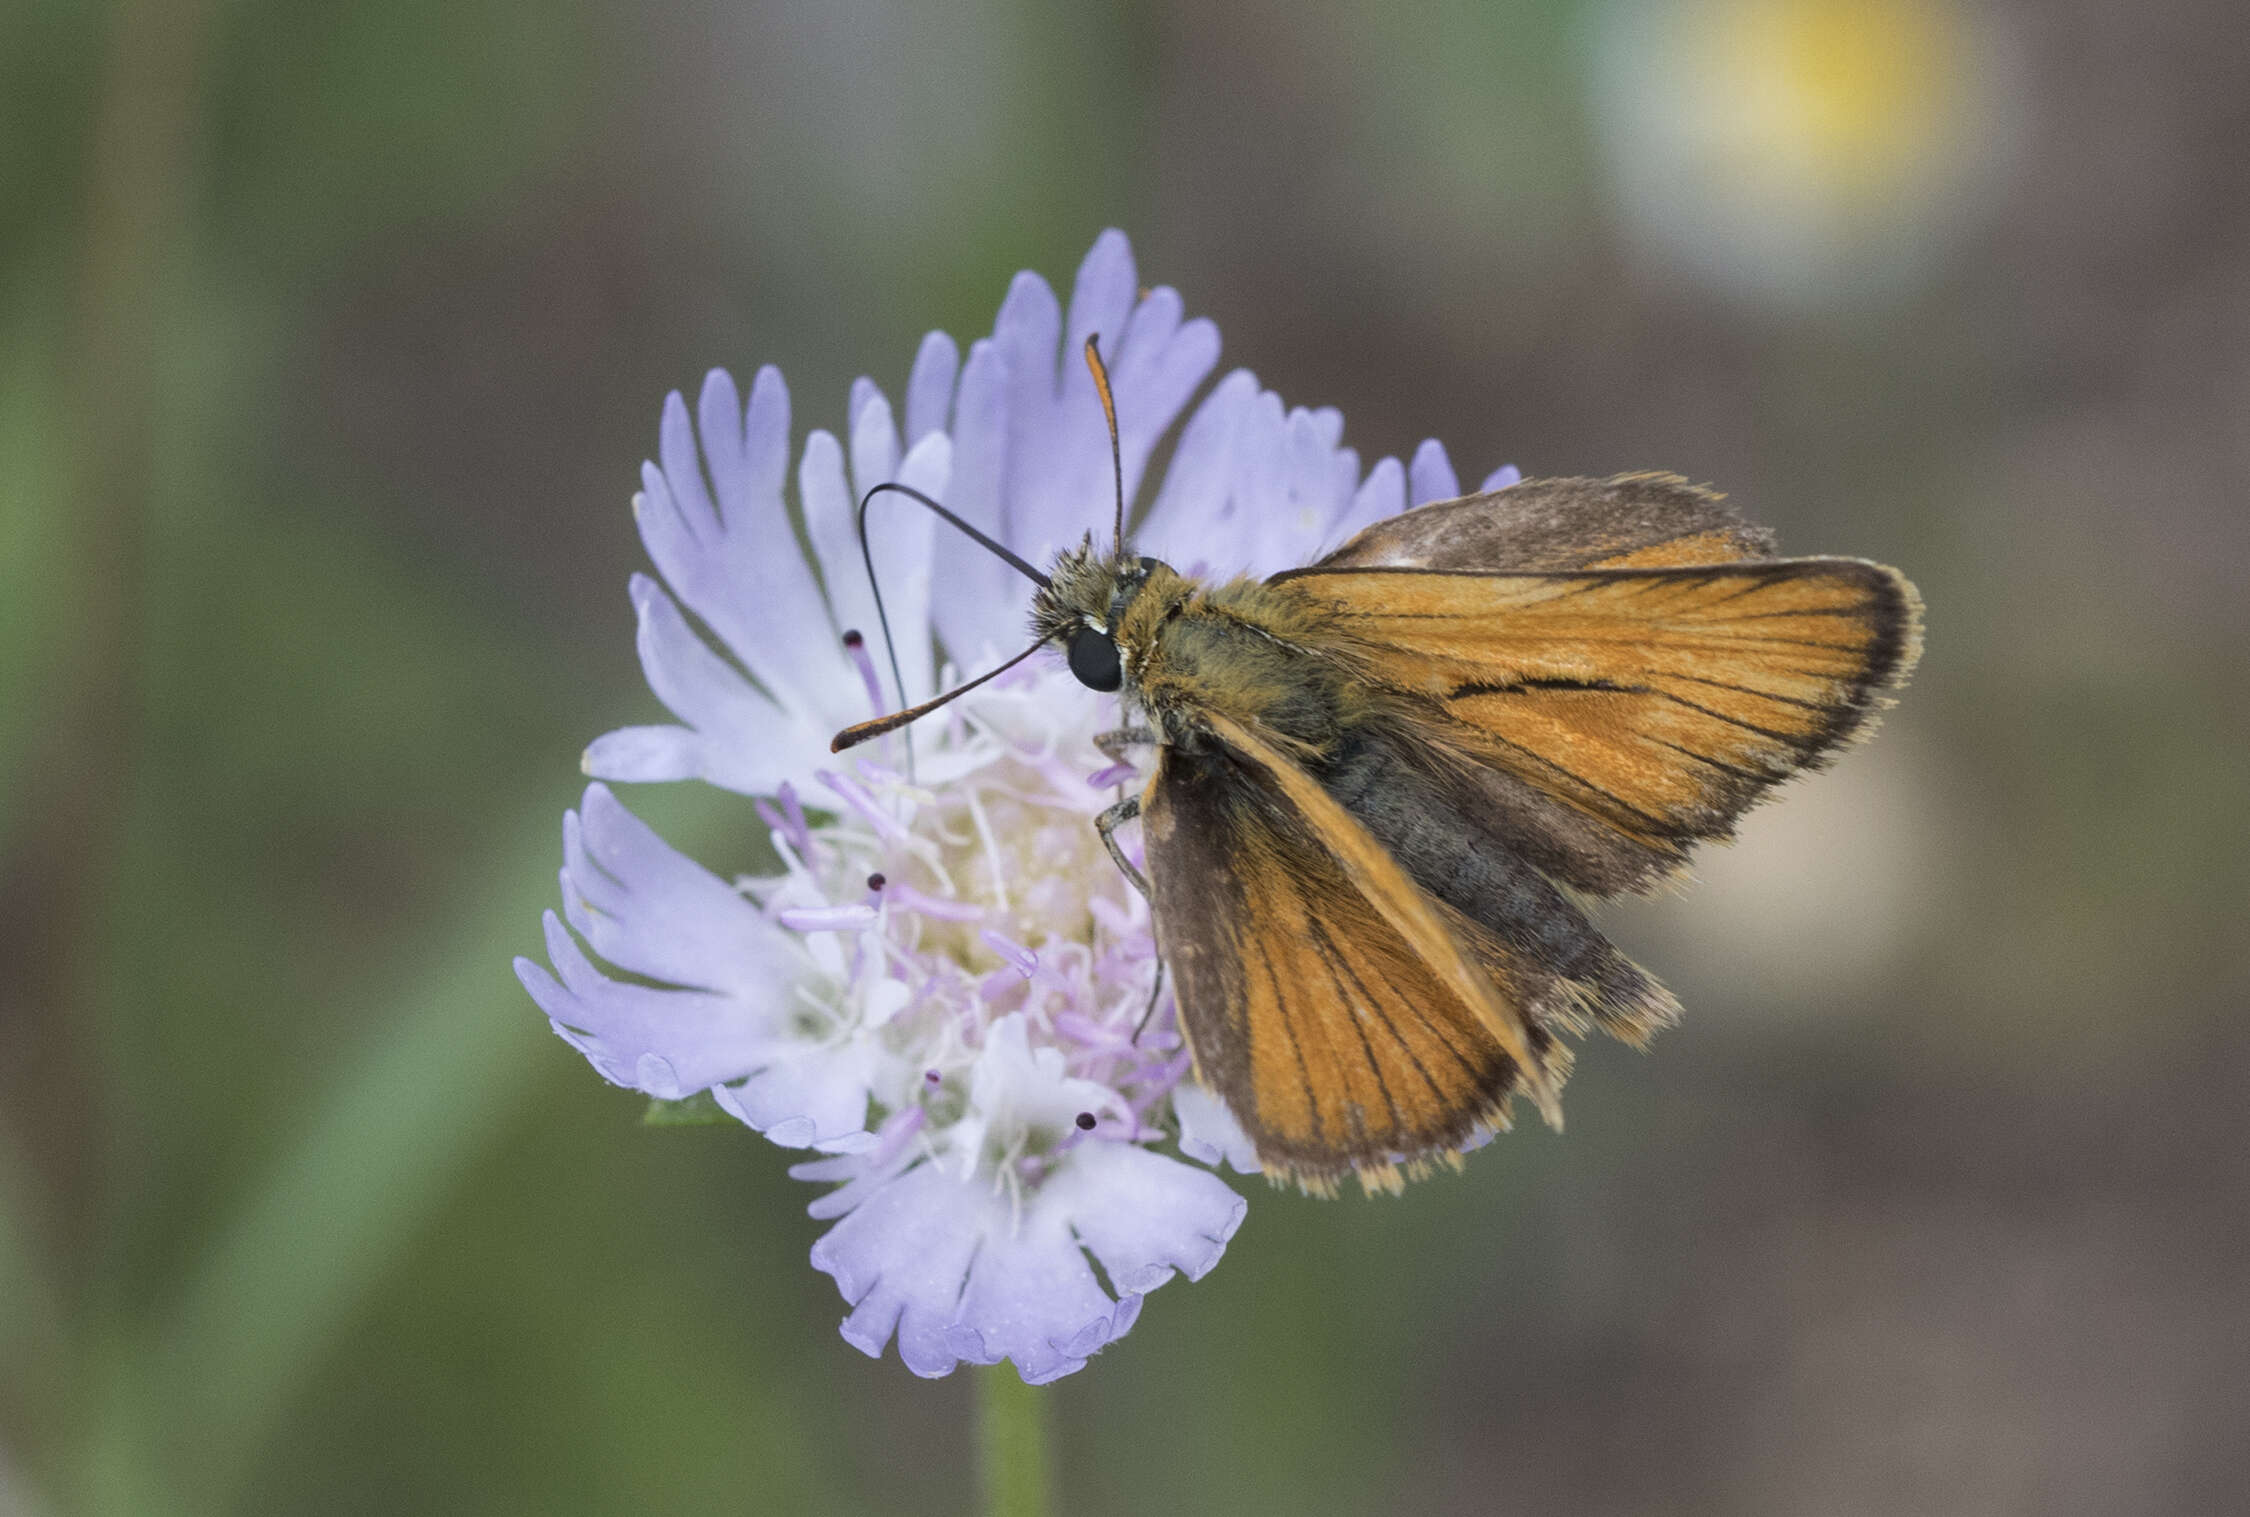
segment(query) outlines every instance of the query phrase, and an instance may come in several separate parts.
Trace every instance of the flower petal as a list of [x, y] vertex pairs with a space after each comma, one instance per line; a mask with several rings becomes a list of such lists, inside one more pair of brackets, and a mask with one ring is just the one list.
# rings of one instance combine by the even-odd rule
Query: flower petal
[[719, 1084], [711, 1091], [719, 1106], [778, 1145], [787, 1148], [820, 1147], [836, 1152], [873, 1140], [865, 1131], [870, 1089], [881, 1055], [869, 1040], [856, 1038], [837, 1045], [807, 1043], [778, 1045], [764, 1068], [738, 1084]]
[[[828, 432], [815, 432], [808, 442], [799, 473], [807, 530], [819, 559], [838, 628], [859, 631], [876, 659], [888, 709], [895, 709], [901, 693], [890, 688], [888, 661], [881, 646], [881, 625], [858, 535], [858, 502], [873, 485], [898, 479], [936, 498], [944, 497], [951, 465], [951, 443], [942, 433], [923, 438], [902, 467], [889, 402], [876, 392], [863, 404], [853, 433], [851, 475], [847, 483], [842, 446]], [[877, 502], [869, 512], [869, 544], [906, 687], [903, 698], [908, 705], [932, 693], [929, 605], [935, 517], [917, 505], [898, 500]], [[835, 726], [871, 715], [855, 677], [849, 699], [828, 709]]]
[[677, 390], [669, 394], [661, 414], [659, 455], [662, 473], [686, 529], [700, 541], [716, 541], [721, 525], [715, 506], [706, 487], [695, 433], [685, 400]]
[[778, 370], [761, 369], [745, 416], [731, 377], [717, 369], [707, 377], [699, 403], [701, 454], [684, 400], [676, 393], [667, 400], [661, 430], [662, 468], [644, 467], [644, 491], [636, 501], [636, 518], [652, 560], [677, 595], [782, 705], [800, 713], [820, 710], [819, 692], [849, 671], [831, 635], [817, 587], [794, 539], [782, 493], [789, 455], [789, 401]]
[[[874, 561], [882, 583], [909, 704], [936, 694], [931, 623], [934, 537], [943, 524], [923, 508], [902, 502], [906, 519], [894, 518], [872, 542]], [[889, 476], [935, 499], [942, 499], [949, 482], [953, 444], [944, 434], [931, 434], [915, 445]], [[859, 473], [855, 480], [862, 492], [874, 481]], [[949, 527], [942, 528], [949, 535], [958, 535]]]
[[1059, 520], [1065, 506], [1042, 499], [1059, 480], [1050, 454], [1056, 440], [1048, 433], [1057, 382], [1057, 356], [1063, 318], [1059, 302], [1045, 280], [1027, 270], [1016, 276], [997, 316], [992, 340], [1005, 364], [1010, 437], [1002, 475], [1004, 540], [1025, 556], [1039, 559], [1049, 551], [1050, 522]]
[[1112, 378], [1127, 496], [1135, 494], [1148, 455], [1218, 358], [1218, 332], [1207, 321], [1179, 322], [1177, 295], [1167, 290], [1140, 297], [1129, 241], [1113, 228], [1098, 238], [1079, 269], [1066, 324], [1050, 289], [1034, 275], [1019, 275], [996, 323], [994, 339], [1007, 363], [1010, 434], [1003, 489], [1009, 544], [1037, 563], [1091, 531], [1104, 536], [1114, 494], [1106, 426], [1081, 354], [1087, 335], [1099, 334]]
[[670, 846], [617, 800], [607, 787], [596, 783], [585, 790], [582, 812], [565, 813], [565, 867], [562, 874], [564, 905], [570, 923], [599, 955], [622, 969], [682, 986], [728, 992], [748, 1002], [763, 999], [793, 972], [795, 961], [786, 935], [729, 885]]
[[1213, 565], [1247, 561], [1249, 544], [1215, 544], [1214, 539], [1228, 533], [1227, 513], [1235, 490], [1237, 441], [1248, 411], [1260, 396], [1256, 379], [1248, 370], [1238, 369], [1226, 376], [1199, 405], [1184, 428], [1158, 496], [1136, 534], [1135, 548], [1164, 560], [1189, 573], [1209, 570]]
[[1179, 1145], [1183, 1154], [1216, 1169], [1222, 1159], [1242, 1174], [1261, 1173], [1255, 1147], [1234, 1116], [1214, 1092], [1192, 1080], [1184, 1080], [1172, 1091], [1173, 1107], [1180, 1126]]
[[[1002, 505], [1011, 426], [1008, 404], [1011, 382], [1006, 359], [996, 342], [982, 339], [972, 346], [955, 399], [954, 458], [945, 503], [971, 525], [1004, 542], [1011, 540]], [[1004, 562], [962, 534], [948, 530], [936, 536], [933, 552], [937, 583], [946, 588], [933, 607], [938, 631], [950, 657], [960, 667], [980, 666], [1021, 644], [1023, 583]]]
[[[1112, 363], [1121, 356], [1121, 336], [1139, 298], [1137, 273], [1128, 238], [1119, 230], [1111, 227], [1099, 234], [1078, 268], [1070, 305], [1063, 358], [1066, 364], [1081, 353], [1088, 336], [1101, 334], [1106, 358]], [[1080, 363], [1065, 370], [1065, 390], [1082, 384], [1087, 400], [1094, 399], [1091, 376]]]
[[1207, 319], [1181, 320], [1182, 301], [1174, 289], [1158, 286], [1135, 306], [1113, 364], [1113, 386], [1119, 401], [1119, 427], [1127, 500], [1132, 501], [1138, 494], [1150, 454], [1217, 363], [1221, 347], [1218, 328]]
[[1007, 1223], [1006, 1207], [988, 1187], [954, 1176], [937, 1164], [923, 1163], [871, 1189], [811, 1250], [811, 1265], [833, 1277], [852, 1311], [841, 1325], [842, 1336], [871, 1357], [878, 1357], [896, 1332], [901, 1360], [917, 1375], [932, 1377], [948, 1374], [959, 1360], [948, 1339], [973, 1256], [988, 1232]]
[[1416, 449], [1409, 467], [1409, 492], [1411, 505], [1417, 506], [1440, 500], [1454, 499], [1461, 494], [1457, 477], [1442, 443], [1434, 439], [1427, 439]]
[[1200, 1280], [1218, 1261], [1247, 1212], [1247, 1203], [1216, 1175], [1125, 1142], [1093, 1141], [1080, 1144], [1041, 1188], [1040, 1204], [1059, 1208], [1120, 1293], [1145, 1294], [1166, 1282], [1175, 1270]]
[[[878, 402], [884, 404], [886, 420], [889, 414], [888, 403], [878, 385], [869, 377], [862, 375], [853, 380], [846, 412], [849, 423], [847, 433], [856, 431], [868, 407]], [[896, 443], [895, 432], [891, 443], [895, 452]]]
[[906, 423], [905, 442], [910, 449], [930, 433], [947, 428], [959, 362], [958, 348], [953, 339], [943, 331], [932, 331], [923, 338], [910, 373], [906, 394]]
[[582, 754], [581, 770], [589, 776], [623, 782], [656, 782], [695, 778], [702, 763], [701, 740], [691, 728], [668, 724], [621, 728], [597, 738]]
[[1331, 551], [1367, 527], [1407, 509], [1405, 472], [1395, 458], [1385, 457], [1377, 462], [1354, 493], [1343, 514], [1331, 529], [1328, 541], [1323, 544], [1323, 551]]
[[[677, 1099], [741, 1075], [764, 1060], [772, 1044], [769, 1029], [773, 1006], [703, 991], [662, 989], [612, 981], [593, 968], [552, 911], [544, 916], [547, 952], [560, 979], [529, 959], [516, 960], [517, 975], [559, 1034], [580, 1051], [606, 1080], [665, 1099]], [[778, 984], [771, 991], [776, 1001], [784, 991]]]
[[1068, 1075], [1062, 1050], [1049, 1045], [1031, 1047], [1029, 1019], [1019, 1011], [1001, 1017], [991, 1025], [972, 1072], [970, 1097], [971, 1119], [1012, 1131], [1030, 1130], [1057, 1137], [1073, 1130], [1078, 1113], [1111, 1109], [1120, 1104], [1114, 1091], [1096, 1082]]
[[775, 705], [694, 633], [669, 595], [649, 577], [636, 575], [630, 585], [639, 618], [637, 643], [645, 676], [655, 694], [698, 736], [696, 775], [722, 787], [753, 794], [770, 792], [782, 779], [809, 771], [825, 754], [827, 734]]
[[1103, 1289], [1069, 1227], [1065, 1213], [1044, 1192], [1026, 1201], [1016, 1227], [989, 1227], [973, 1263], [946, 1342], [957, 1357], [975, 1363], [1013, 1362], [1026, 1383], [1042, 1384], [1083, 1367], [1086, 1358], [1114, 1337], [1118, 1304]]

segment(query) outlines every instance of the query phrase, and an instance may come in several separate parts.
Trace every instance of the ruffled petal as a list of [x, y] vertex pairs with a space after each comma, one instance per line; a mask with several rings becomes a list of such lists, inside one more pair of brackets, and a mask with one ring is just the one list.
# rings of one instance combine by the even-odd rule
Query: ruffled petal
[[[869, 377], [863, 375], [855, 378], [851, 385], [846, 412], [849, 423], [847, 433], [856, 432], [868, 407], [879, 402], [884, 405], [886, 421], [889, 416], [888, 403], [878, 385]], [[895, 455], [896, 448], [895, 431], [890, 442]]]
[[819, 713], [823, 691], [850, 671], [836, 646], [818, 589], [796, 544], [783, 497], [789, 451], [789, 400], [777, 369], [761, 369], [745, 414], [730, 376], [718, 369], [708, 376], [699, 401], [700, 446], [684, 400], [675, 392], [667, 401], [660, 430], [662, 467], [646, 466], [635, 512], [645, 547], [669, 586], [767, 691], [795, 713]]
[[976, 1256], [947, 1337], [948, 1348], [960, 1359], [984, 1365], [1010, 1360], [1027, 1383], [1042, 1384], [1082, 1368], [1088, 1357], [1115, 1337], [1118, 1305], [1101, 1287], [1063, 1212], [1043, 1193], [1026, 1205], [1016, 1227], [990, 1227]]
[[[931, 610], [933, 593], [933, 551], [936, 532], [958, 535], [919, 505], [901, 502], [911, 520], [894, 519], [872, 544], [910, 703], [935, 695]], [[952, 441], [943, 434], [930, 434], [917, 443], [889, 476], [935, 499], [942, 499], [948, 487], [952, 457]], [[873, 482], [863, 473], [854, 478], [862, 492]]]
[[902, 1361], [917, 1375], [933, 1377], [949, 1374], [960, 1358], [951, 1346], [950, 1333], [972, 1261], [987, 1234], [1007, 1224], [1007, 1207], [989, 1186], [960, 1178], [929, 1162], [873, 1186], [810, 1251], [812, 1267], [831, 1275], [852, 1310], [840, 1326], [846, 1340], [873, 1358], [896, 1336]]
[[[1100, 233], [1081, 262], [1075, 278], [1066, 334], [1065, 355], [1078, 353], [1089, 336], [1100, 334], [1105, 338], [1105, 349], [1113, 362], [1120, 351], [1117, 339], [1139, 298], [1138, 279], [1129, 241], [1122, 232], [1112, 227]], [[1090, 375], [1081, 374], [1089, 397], [1093, 396]]]
[[783, 779], [812, 770], [825, 755], [827, 732], [776, 706], [693, 632], [670, 596], [649, 577], [636, 575], [630, 585], [639, 619], [637, 642], [645, 677], [660, 700], [695, 733], [695, 775], [712, 783], [746, 793], [768, 793]]
[[1164, 1284], [1176, 1271], [1198, 1280], [1214, 1266], [1246, 1214], [1248, 1204], [1212, 1172], [1187, 1165], [1126, 1142], [1091, 1141], [1079, 1145], [1041, 1188], [1041, 1203], [1060, 1209], [1120, 1293], [1142, 1295]]
[[714, 1086], [712, 1094], [722, 1108], [779, 1146], [791, 1148], [816, 1147], [843, 1153], [873, 1142], [865, 1126], [871, 1090], [881, 1057], [871, 1040], [856, 1038], [837, 1045], [812, 1044], [784, 1045], [774, 1048], [764, 1068], [739, 1083]]
[[529, 959], [516, 960], [517, 975], [561, 1037], [578, 1049], [606, 1080], [670, 1101], [740, 1076], [766, 1059], [774, 1042], [769, 1031], [785, 987], [776, 983], [765, 1003], [702, 991], [661, 989], [609, 980], [592, 966], [552, 911], [543, 917], [548, 954], [556, 976]]
[[1285, 495], [1277, 511], [1288, 524], [1287, 532], [1277, 532], [1256, 561], [1266, 573], [1299, 566], [1310, 561], [1333, 534], [1334, 526], [1346, 515], [1360, 474], [1357, 451], [1340, 445], [1343, 423], [1341, 413], [1329, 407], [1291, 412], [1285, 444]]
[[[856, 631], [879, 648], [878, 621], [856, 535], [858, 495], [849, 473], [844, 445], [828, 431], [818, 430], [810, 435], [800, 463], [800, 493], [804, 506], [807, 533], [817, 558], [838, 633]], [[929, 514], [904, 501], [870, 507], [871, 538], [893, 530], [914, 530], [915, 519]], [[889, 406], [879, 395], [861, 409], [866, 421], [854, 430], [870, 433], [891, 428]]]
[[1010, 423], [1009, 458], [1003, 475], [1007, 542], [1026, 557], [1040, 563], [1089, 532], [1106, 537], [1114, 498], [1107, 430], [1081, 350], [1088, 335], [1097, 333], [1111, 372], [1127, 498], [1133, 498], [1150, 453], [1218, 359], [1217, 329], [1205, 321], [1180, 321], [1177, 294], [1165, 289], [1141, 297], [1129, 241], [1113, 228], [1098, 238], [1079, 269], [1066, 321], [1047, 285], [1032, 274], [1019, 275], [996, 323], [994, 339], [1007, 364]]
[[1181, 320], [1182, 302], [1175, 289], [1158, 286], [1135, 307], [1114, 360], [1112, 378], [1120, 406], [1120, 441], [1128, 503], [1137, 497], [1150, 454], [1217, 363], [1221, 347], [1219, 329], [1208, 319]]
[[989, 1126], [1059, 1137], [1073, 1130], [1080, 1112], [1099, 1113], [1122, 1109], [1116, 1093], [1097, 1082], [1068, 1075], [1061, 1049], [1050, 1046], [1031, 1047], [1029, 1019], [1021, 1012], [1005, 1015], [992, 1024], [972, 1071], [969, 1120]]
[[587, 787], [580, 812], [565, 813], [565, 866], [561, 877], [565, 912], [572, 925], [605, 960], [631, 972], [687, 987], [728, 992], [748, 1002], [762, 998], [793, 972], [794, 958], [786, 935], [729, 885], [667, 844], [600, 783]]
[[1232, 574], [1252, 571], [1262, 558], [1277, 557], [1273, 544], [1276, 534], [1286, 534], [1291, 526], [1281, 513], [1287, 497], [1285, 470], [1288, 417], [1280, 396], [1260, 389], [1240, 415], [1232, 451], [1232, 475], [1214, 544], [1213, 573]]
[[1249, 572], [1269, 573], [1306, 564], [1338, 539], [1338, 526], [1350, 516], [1359, 477], [1357, 452], [1341, 445], [1343, 418], [1334, 408], [1288, 410], [1272, 392], [1259, 391], [1250, 375], [1239, 370], [1213, 391], [1186, 428], [1167, 483], [1136, 546], [1185, 569], [1215, 576]]
[[[941, 500], [948, 487], [953, 449], [944, 434], [927, 435], [901, 464], [889, 402], [876, 391], [862, 405], [852, 435], [849, 479], [842, 445], [827, 432], [816, 432], [808, 441], [799, 476], [808, 532], [818, 556], [838, 627], [861, 632], [880, 670], [889, 710], [898, 704], [881, 641], [881, 624], [858, 538], [858, 502], [878, 483], [899, 481]], [[905, 704], [933, 693], [929, 606], [936, 517], [911, 501], [878, 499], [869, 509], [869, 544], [906, 687]], [[830, 709], [837, 726], [871, 714], [855, 673], [848, 703]]]
[[[1105, 363], [1111, 366], [1113, 396], [1117, 390], [1116, 362], [1121, 356], [1125, 328], [1138, 298], [1138, 280], [1129, 244], [1122, 233], [1110, 228], [1099, 236], [1080, 264], [1066, 318], [1061, 349], [1055, 360], [1056, 383], [1047, 398], [1040, 477], [1016, 503], [1023, 541], [1037, 544], [1037, 562], [1091, 530], [1105, 539], [1114, 513], [1115, 490], [1106, 425], [1083, 353], [1088, 336], [1098, 336]], [[1117, 396], [1121, 438], [1128, 410], [1123, 397]]]

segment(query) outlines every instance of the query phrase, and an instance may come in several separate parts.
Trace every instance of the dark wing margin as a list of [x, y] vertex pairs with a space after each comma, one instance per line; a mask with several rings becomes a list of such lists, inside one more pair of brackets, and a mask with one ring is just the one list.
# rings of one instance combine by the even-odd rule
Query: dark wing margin
[[1527, 480], [1501, 490], [1427, 504], [1372, 525], [1315, 564], [1310, 569], [1417, 568], [1490, 573], [1707, 564], [1768, 557], [1775, 547], [1770, 532], [1743, 519], [1718, 493], [1667, 473], [1634, 473], [1608, 479], [1566, 478]]
[[1324, 1195], [1349, 1175], [1369, 1190], [1392, 1189], [1433, 1162], [1448, 1163], [1480, 1132], [1504, 1128], [1528, 1058], [1549, 1105], [1568, 1056], [1529, 1012], [1539, 986], [1514, 981], [1511, 958], [1481, 941], [1472, 924], [1420, 892], [1373, 839], [1309, 777], [1256, 737], [1235, 727], [1192, 753], [1166, 748], [1144, 797], [1144, 829], [1158, 940], [1175, 980], [1179, 1017], [1201, 1080], [1222, 1098], [1252, 1139], [1268, 1172]]

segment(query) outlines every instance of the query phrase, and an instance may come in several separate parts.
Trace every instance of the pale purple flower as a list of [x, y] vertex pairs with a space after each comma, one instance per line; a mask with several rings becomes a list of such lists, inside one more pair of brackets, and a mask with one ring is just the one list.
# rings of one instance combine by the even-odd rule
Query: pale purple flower
[[[1051, 660], [1035, 659], [914, 728], [911, 779], [901, 735], [836, 758], [828, 741], [838, 728], [897, 705], [853, 528], [857, 500], [875, 483], [897, 479], [928, 493], [1036, 562], [1109, 523], [1108, 434], [1078, 351], [1097, 332], [1113, 375], [1128, 492], [1217, 362], [1218, 334], [1166, 288], [1142, 294], [1126, 239], [1112, 230], [1086, 256], [1067, 313], [1037, 275], [1018, 275], [989, 336], [960, 351], [944, 333], [925, 338], [905, 385], [904, 423], [871, 380], [853, 384], [845, 439], [814, 431], [797, 457], [794, 495], [814, 561], [801, 554], [790, 510], [790, 399], [776, 369], [760, 370], [746, 403], [725, 372], [708, 377], [694, 415], [672, 395], [634, 513], [660, 577], [632, 580], [643, 670], [675, 723], [619, 729], [586, 750], [591, 785], [564, 825], [563, 916], [545, 920], [550, 969], [519, 958], [518, 975], [557, 1030], [609, 1080], [670, 1102], [701, 1094], [777, 1144], [816, 1153], [791, 1173], [832, 1187], [809, 1210], [836, 1223], [812, 1251], [850, 1305], [843, 1336], [872, 1355], [892, 1340], [916, 1374], [1008, 1360], [1031, 1382], [1067, 1374], [1130, 1327], [1148, 1290], [1215, 1265], [1246, 1206], [1208, 1165], [1256, 1171], [1254, 1149], [1220, 1101], [1192, 1081], [1167, 996], [1151, 1001], [1157, 963], [1146, 906], [1105, 856], [1090, 822], [1124, 776], [1091, 743], [1119, 713]], [[1191, 572], [1271, 571], [1307, 561], [1373, 520], [1460, 490], [1438, 443], [1362, 473], [1335, 411], [1292, 411], [1240, 370], [1214, 385], [1189, 417], [1136, 545]], [[909, 702], [1022, 646], [1028, 591], [1010, 570], [909, 503], [879, 503], [871, 534]], [[725, 881], [670, 847], [599, 782], [696, 778], [749, 795], [782, 868], [770, 877]]]

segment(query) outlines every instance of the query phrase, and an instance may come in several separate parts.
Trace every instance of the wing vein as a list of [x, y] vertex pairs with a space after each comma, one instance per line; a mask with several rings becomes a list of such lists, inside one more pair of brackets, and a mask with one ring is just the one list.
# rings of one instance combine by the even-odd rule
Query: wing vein
[[1326, 1136], [1316, 1093], [1302, 1046], [1293, 1023], [1287, 1015], [1282, 983], [1275, 969], [1270, 953], [1262, 940], [1253, 937], [1267, 981], [1270, 986], [1276, 1014], [1274, 1019], [1280, 1023], [1289, 1040], [1298, 1065], [1316, 1142], [1326, 1142]]
[[1354, 1032], [1379, 1090], [1390, 1112], [1393, 1131], [1403, 1133], [1408, 1125], [1396, 1099], [1390, 1090], [1381, 1065], [1377, 1060], [1359, 1018], [1354, 1014], [1349, 994], [1337, 972], [1338, 967], [1318, 945], [1326, 936], [1317, 919], [1307, 919], [1315, 938], [1317, 952], [1324, 962], [1332, 985], [1337, 992], [1341, 1011]]
[[1702, 763], [1720, 771], [1762, 784], [1773, 782], [1778, 776], [1742, 767], [1663, 739], [1651, 737], [1649, 741]]
[[1666, 700], [1742, 729], [1790, 746], [1794, 750], [1802, 750], [1810, 745], [1806, 737], [1794, 736], [1762, 727], [1692, 701], [1671, 692], [1659, 692]]
[[1818, 702], [1809, 701], [1736, 683], [1683, 673], [1670, 673], [1665, 677], [1733, 691], [1808, 710], [1827, 711], [1829, 707]]
[[[1364, 982], [1344, 959], [1324, 926], [1314, 923], [1314, 930], [1319, 951], [1331, 964], [1331, 975], [1340, 974], [1348, 979], [1373, 1012], [1383, 1023], [1440, 1105], [1445, 1103], [1444, 1093], [1376, 996], [1369, 992]], [[1476, 1070], [1447, 1044], [1448, 1050], [1473, 1079]], [[1398, 1112], [1394, 1101], [1394, 1114], [1404, 1126], [1404, 1114]]]
[[1483, 735], [1519, 753], [1568, 780], [1613, 803], [1622, 810], [1651, 824], [1662, 832], [1672, 827], [1667, 820], [1638, 806], [1612, 791], [1581, 776], [1536, 750], [1496, 732], [1476, 729]]

